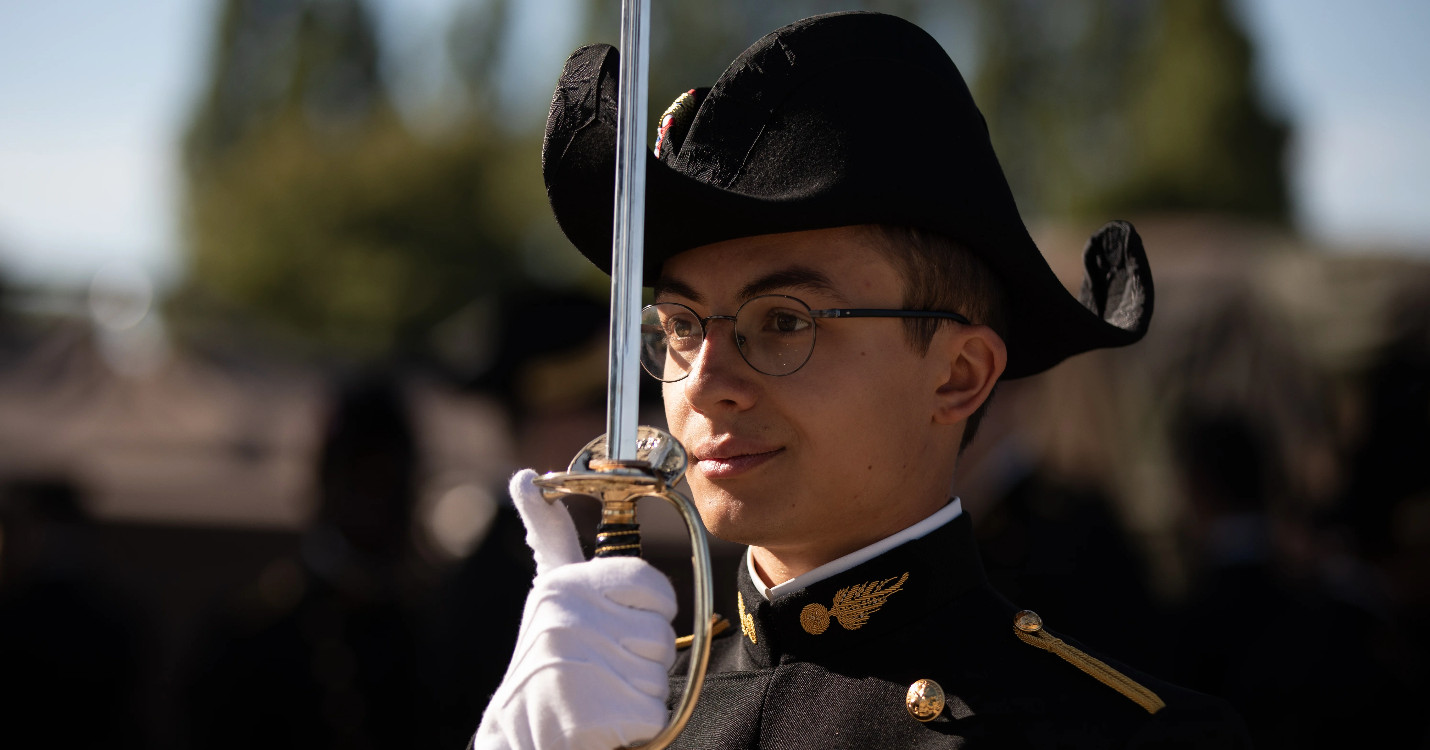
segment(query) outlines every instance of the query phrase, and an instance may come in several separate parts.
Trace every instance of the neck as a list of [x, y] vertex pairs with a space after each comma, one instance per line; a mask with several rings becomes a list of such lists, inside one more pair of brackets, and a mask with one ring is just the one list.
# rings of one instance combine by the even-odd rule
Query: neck
[[[927, 518], [871, 544], [791, 578], [787, 571], [776, 571], [776, 575], [764, 575], [755, 561], [755, 547], [750, 548], [748, 562], [749, 578], [770, 601], [800, 587], [805, 587], [863, 564], [903, 544], [921, 538], [962, 514], [962, 502], [955, 499]], [[785, 578], [779, 584], [771, 583], [771, 578]], [[779, 564], [777, 559], [771, 564]]]
[[771, 587], [792, 579], [801, 573], [817, 568], [822, 562], [813, 564], [803, 561], [797, 562], [798, 568], [791, 567], [787, 558], [781, 556], [767, 548], [757, 547], [751, 547], [750, 552], [762, 582], [766, 587]]
[[810, 545], [751, 546], [750, 551], [756, 570], [767, 587], [776, 586], [885, 539], [924, 520], [944, 507], [948, 500], [945, 493], [935, 501], [908, 506], [903, 513], [890, 516], [881, 523], [862, 524], [865, 533], [844, 538], [832, 543], [827, 539], [821, 539]]

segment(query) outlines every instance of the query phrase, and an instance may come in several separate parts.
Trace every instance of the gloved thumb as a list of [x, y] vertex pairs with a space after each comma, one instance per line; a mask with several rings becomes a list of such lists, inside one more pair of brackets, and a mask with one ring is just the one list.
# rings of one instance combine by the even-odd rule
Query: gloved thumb
[[581, 550], [578, 535], [568, 510], [562, 501], [548, 503], [540, 490], [533, 482], [537, 475], [532, 469], [522, 469], [510, 479], [509, 491], [513, 501], [527, 529], [526, 541], [533, 551], [538, 575], [567, 564], [584, 561], [584, 556]]

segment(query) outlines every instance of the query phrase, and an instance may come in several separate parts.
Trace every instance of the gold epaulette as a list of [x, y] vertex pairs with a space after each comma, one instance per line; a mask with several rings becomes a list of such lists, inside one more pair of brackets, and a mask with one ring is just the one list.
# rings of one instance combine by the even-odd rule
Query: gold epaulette
[[1041, 617], [1029, 610], [1022, 610], [1014, 617], [1014, 633], [1023, 642], [1054, 654], [1136, 703], [1152, 715], [1166, 706], [1163, 700], [1152, 691], [1099, 660], [1066, 643], [1043, 629]]
[[[726, 618], [718, 614], [712, 614], [712, 624], [711, 637], [718, 635], [731, 627], [731, 622]], [[678, 651], [690, 647], [694, 639], [694, 635], [679, 636], [675, 640], [675, 645]]]

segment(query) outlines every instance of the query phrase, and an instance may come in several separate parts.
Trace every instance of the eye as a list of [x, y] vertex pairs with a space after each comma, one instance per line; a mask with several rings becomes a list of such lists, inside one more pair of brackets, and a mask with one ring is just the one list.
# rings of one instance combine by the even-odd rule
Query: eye
[[673, 339], [681, 340], [700, 336], [700, 327], [698, 321], [688, 314], [677, 314], [669, 317], [665, 320], [663, 326], [667, 336]]
[[776, 333], [797, 333], [807, 329], [811, 324], [810, 319], [802, 312], [787, 308], [777, 308], [769, 311], [766, 315], [763, 330]]

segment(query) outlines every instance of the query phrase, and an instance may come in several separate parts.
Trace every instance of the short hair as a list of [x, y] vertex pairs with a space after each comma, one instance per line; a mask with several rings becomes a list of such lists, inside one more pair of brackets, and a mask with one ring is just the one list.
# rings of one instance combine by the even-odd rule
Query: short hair
[[[882, 249], [905, 281], [903, 306], [909, 309], [953, 311], [961, 314], [976, 324], [986, 325], [1006, 341], [1007, 321], [1006, 300], [1002, 283], [989, 266], [976, 254], [955, 240], [941, 233], [908, 226], [873, 225], [872, 230], [876, 246]], [[926, 354], [936, 332], [948, 320], [932, 318], [909, 318], [904, 320], [907, 342], [918, 354]], [[963, 450], [972, 440], [992, 398], [993, 392], [967, 419], [959, 450]]]

